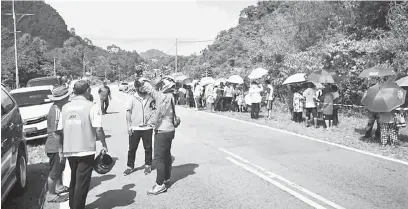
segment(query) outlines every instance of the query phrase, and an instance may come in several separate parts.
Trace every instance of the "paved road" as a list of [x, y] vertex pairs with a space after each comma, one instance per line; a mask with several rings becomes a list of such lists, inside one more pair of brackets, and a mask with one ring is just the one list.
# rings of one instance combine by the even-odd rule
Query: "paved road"
[[[125, 102], [129, 98], [114, 86], [111, 87], [114, 97], [108, 110], [110, 114], [103, 116], [103, 125], [109, 138], [107, 140], [110, 154], [118, 158], [116, 166], [109, 174], [102, 176], [94, 175], [87, 203], [89, 208], [109, 209], [114, 208], [139, 208], [143, 209], [178, 208], [257, 208], [361, 208], [408, 208], [408, 166], [362, 154], [264, 128], [239, 122], [214, 115], [177, 107], [177, 111], [183, 122], [177, 130], [171, 154], [175, 157], [172, 174], [174, 184], [167, 193], [156, 196], [147, 196], [146, 192], [154, 183], [156, 173], [145, 176], [141, 170], [128, 176], [122, 174], [126, 167], [128, 140], [125, 118]], [[143, 148], [140, 144], [136, 161], [137, 165], [143, 165], [144, 161]], [[59, 208], [68, 208], [67, 202]]]

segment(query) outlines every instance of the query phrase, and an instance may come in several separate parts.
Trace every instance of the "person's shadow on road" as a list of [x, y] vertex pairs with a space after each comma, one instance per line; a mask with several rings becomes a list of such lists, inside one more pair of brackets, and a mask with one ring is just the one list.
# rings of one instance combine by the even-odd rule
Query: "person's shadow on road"
[[176, 183], [176, 182], [196, 173], [195, 170], [200, 165], [193, 163], [190, 163], [186, 164], [175, 166], [172, 167], [171, 177], [172, 185]]
[[93, 202], [92, 203], [87, 205], [86, 209], [111, 209], [117, 207], [123, 207], [128, 206], [135, 202], [135, 200], [137, 192], [129, 189], [135, 188], [135, 184], [128, 184], [124, 186], [120, 189], [113, 190], [109, 190], [103, 193], [97, 195], [98, 199]]
[[115, 176], [116, 178], [116, 175], [108, 174], [110, 175], [105, 175], [92, 177], [90, 185], [89, 191], [98, 186], [101, 185], [101, 184], [103, 181], [107, 181], [112, 180]]

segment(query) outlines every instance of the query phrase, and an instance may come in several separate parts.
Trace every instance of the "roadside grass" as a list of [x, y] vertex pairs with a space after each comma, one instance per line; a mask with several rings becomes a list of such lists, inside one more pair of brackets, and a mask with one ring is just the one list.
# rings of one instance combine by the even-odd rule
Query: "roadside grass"
[[[374, 125], [373, 133], [373, 137], [366, 139], [362, 137], [364, 134], [368, 119], [364, 114], [357, 112], [356, 114], [352, 114], [347, 110], [339, 111], [339, 126], [327, 131], [323, 126], [324, 122], [319, 120], [318, 124], [321, 125], [317, 129], [313, 127], [306, 127], [304, 122], [302, 123], [297, 123], [291, 120], [291, 118], [284, 104], [276, 102], [273, 108], [272, 119], [267, 121], [267, 112], [266, 108], [261, 108], [260, 117], [258, 120], [252, 119], [250, 117], [250, 112], [243, 113], [239, 112], [217, 112], [216, 114], [224, 115], [229, 117], [272, 127], [293, 132], [299, 134], [355, 148], [377, 154], [390, 157], [401, 160], [408, 161], [408, 128], [399, 129], [399, 141], [396, 147], [387, 146], [383, 149], [380, 145], [380, 138], [374, 136], [376, 125]], [[204, 111], [211, 112], [207, 110], [201, 110]]]
[[12, 209], [38, 209], [40, 205], [43, 195], [43, 191], [48, 175], [48, 158], [45, 153], [43, 141], [39, 140], [38, 142], [29, 142], [27, 146], [28, 152], [27, 180], [27, 188], [23, 195], [19, 197], [12, 197], [10, 194], [5, 201], [2, 206], [3, 208]]

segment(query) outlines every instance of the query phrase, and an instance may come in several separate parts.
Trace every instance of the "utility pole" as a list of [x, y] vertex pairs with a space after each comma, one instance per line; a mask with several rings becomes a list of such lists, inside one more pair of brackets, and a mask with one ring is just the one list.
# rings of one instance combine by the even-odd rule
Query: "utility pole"
[[176, 43], [175, 47], [176, 45], [176, 49], [175, 62], [175, 73], [177, 73], [177, 47], [178, 41], [176, 37]]
[[15, 62], [16, 84], [16, 89], [19, 88], [19, 80], [18, 67], [18, 63], [17, 46], [17, 38], [16, 21], [16, 16], [15, 11], [14, 0], [12, 2], [12, 10], [14, 26], [14, 38], [15, 44], [14, 42], [15, 54]]
[[54, 69], [53, 67], [54, 71], [54, 76], [56, 76], [56, 68], [55, 57], [54, 59]]
[[[12, 16], [13, 17], [14, 31], [13, 29], [14, 36], [14, 40], [15, 58], [16, 84], [16, 88], [19, 88], [19, 81], [18, 66], [18, 62], [17, 45], [17, 32], [21, 32], [19, 31], [17, 31], [16, 24], [25, 16], [31, 16], [35, 14], [16, 14], [15, 11], [15, 2], [16, 1], [12, 0], [12, 13], [5, 13], [4, 15]], [[17, 21], [16, 19], [16, 15], [20, 15], [21, 16]]]

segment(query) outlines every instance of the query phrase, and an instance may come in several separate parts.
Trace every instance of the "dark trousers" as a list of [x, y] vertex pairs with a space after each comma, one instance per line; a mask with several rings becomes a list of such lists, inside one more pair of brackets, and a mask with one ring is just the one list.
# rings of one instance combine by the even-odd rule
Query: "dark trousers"
[[368, 116], [369, 118], [368, 123], [366, 127], [366, 131], [365, 135], [367, 136], [371, 136], [374, 124], [377, 122], [377, 128], [375, 134], [376, 136], [380, 136], [380, 128], [379, 115], [378, 113], [370, 112], [369, 111]]
[[156, 182], [158, 185], [162, 185], [164, 181], [165, 180], [170, 179], [171, 173], [172, 162], [171, 155], [171, 151], [172, 139], [173, 141], [175, 135], [175, 131], [169, 132], [157, 132], [156, 130], [155, 134], [154, 147], [154, 156], [156, 163], [156, 167], [157, 173]]
[[333, 110], [333, 125], [337, 126], [339, 124], [338, 115], [338, 108], [334, 107]]
[[131, 135], [129, 137], [129, 146], [128, 155], [127, 166], [131, 168], [134, 168], [135, 164], [136, 153], [140, 140], [141, 139], [142, 139], [143, 145], [145, 152], [145, 165], [152, 165], [152, 138], [153, 130], [151, 129], [149, 130], [137, 130], [133, 131]]
[[254, 119], [258, 119], [259, 117], [260, 107], [260, 103], [252, 103], [251, 108], [251, 118]]
[[87, 155], [89, 156], [77, 157], [68, 157], [69, 164], [71, 169], [71, 177], [69, 193], [69, 203], [70, 209], [85, 209], [86, 200], [88, 193], [90, 185], [95, 155]]
[[293, 119], [294, 121], [299, 123], [302, 122], [302, 118], [303, 120], [302, 116], [303, 112], [293, 112]]
[[214, 104], [214, 110], [216, 111], [220, 111], [220, 99], [221, 99], [218, 95], [215, 99]]
[[108, 98], [106, 99], [101, 99], [101, 109], [102, 113], [106, 113], [107, 110], [109, 105], [109, 99]]
[[227, 110], [228, 111], [232, 109], [231, 107], [232, 105], [232, 99], [234, 98], [230, 97], [224, 97], [223, 102], [223, 109], [224, 107], [223, 111]]

